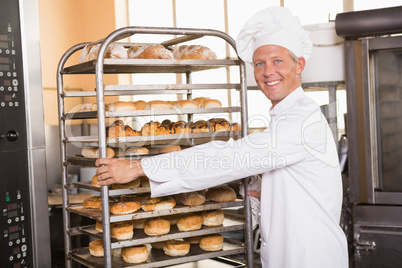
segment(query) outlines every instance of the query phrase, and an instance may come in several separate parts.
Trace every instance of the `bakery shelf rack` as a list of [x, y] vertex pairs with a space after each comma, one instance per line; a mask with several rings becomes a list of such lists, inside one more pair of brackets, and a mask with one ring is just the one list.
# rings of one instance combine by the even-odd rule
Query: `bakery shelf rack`
[[[106, 147], [111, 144], [139, 144], [152, 145], [167, 141], [177, 141], [188, 146], [194, 145], [196, 140], [204, 141], [219, 138], [241, 137], [248, 134], [245, 64], [239, 59], [184, 60], [154, 59], [105, 59], [105, 51], [110, 44], [117, 42], [127, 48], [135, 44], [122, 41], [133, 35], [166, 35], [168, 40], [158, 43], [169, 49], [186, 42], [199, 39], [206, 36], [220, 38], [236, 51], [234, 40], [224, 32], [207, 29], [136, 27], [131, 26], [116, 30], [103, 39], [96, 42], [100, 44], [98, 55], [95, 60], [69, 66], [66, 66], [67, 61], [74, 54], [82, 50], [88, 43], [80, 43], [67, 50], [60, 60], [57, 71], [58, 103], [60, 127], [63, 193], [63, 217], [66, 259], [66, 267], [72, 267], [74, 261], [89, 267], [129, 267], [133, 265], [124, 262], [121, 258], [114, 255], [114, 251], [123, 247], [207, 234], [229, 232], [235, 230], [244, 230], [244, 241], [234, 241], [226, 237], [223, 250], [214, 252], [203, 251], [197, 246], [192, 247], [189, 254], [183, 257], [170, 257], [153, 248], [147, 261], [134, 267], [158, 267], [210, 258], [244, 254], [247, 267], [253, 267], [252, 232], [250, 201], [249, 197], [226, 203], [220, 203], [209, 201], [200, 206], [177, 206], [173, 209], [147, 212], [141, 211], [126, 215], [113, 215], [109, 213], [109, 196], [150, 192], [149, 187], [115, 190], [107, 186], [93, 187], [90, 182], [70, 182], [68, 175], [70, 166], [94, 166], [95, 160], [82, 157], [81, 155], [69, 155], [68, 144], [92, 145], [99, 147], [99, 157], [106, 157]], [[106, 137], [106, 120], [112, 118], [175, 115], [187, 115], [189, 122], [194, 114], [207, 114], [210, 113], [241, 113], [241, 130], [203, 133], [170, 134], [164, 135], [129, 137], [110, 139]], [[193, 90], [211, 90], [209, 89], [226, 90], [233, 89], [239, 94], [241, 105], [237, 107], [207, 108], [174, 110], [151, 110], [111, 112], [105, 110], [105, 97], [150, 94], [184, 94], [191, 100]], [[116, 241], [110, 234], [110, 224], [116, 222], [216, 209], [244, 207], [244, 215], [240, 217], [231, 214], [225, 215], [224, 225], [217, 227], [203, 227], [198, 231], [180, 232], [174, 226], [169, 234], [155, 237], [148, 236], [138, 230], [132, 239]], [[104, 74], [135, 74], [137, 73], [157, 74], [164, 73], [186, 74], [186, 84], [105, 85]], [[239, 74], [239, 83], [208, 83], [194, 84], [191, 80], [191, 73], [230, 67], [237, 67]], [[101, 196], [103, 210], [86, 209], [79, 205], [69, 203], [69, 188], [80, 188], [92, 191]], [[70, 92], [64, 88], [64, 76], [91, 74], [95, 75], [96, 85], [94, 91]], [[67, 135], [66, 126], [68, 120], [97, 119], [98, 134], [94, 136], [79, 136]], [[71, 237], [77, 235], [87, 235], [95, 239], [104, 239], [104, 258], [90, 256], [88, 247], [80, 248], [72, 248]], [[82, 98], [84, 97], [96, 97], [97, 111], [73, 112], [66, 111], [64, 101], [68, 98]], [[70, 212], [103, 222], [104, 232], [100, 233], [92, 226], [70, 226]], [[243, 178], [243, 187], [247, 187], [248, 178]]]

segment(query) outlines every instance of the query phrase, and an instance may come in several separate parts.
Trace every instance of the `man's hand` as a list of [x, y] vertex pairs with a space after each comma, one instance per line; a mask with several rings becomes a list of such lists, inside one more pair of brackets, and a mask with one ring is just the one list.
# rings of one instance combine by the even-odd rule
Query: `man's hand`
[[253, 197], [257, 197], [255, 198], [261, 199], [261, 192], [259, 191], [253, 190], [249, 190], [248, 192], [247, 190], [247, 195]]
[[142, 168], [140, 161], [134, 161], [126, 159], [113, 158], [111, 159], [105, 158], [101, 158], [97, 159], [95, 164], [98, 168], [96, 174], [98, 177], [98, 182], [100, 186], [106, 185], [110, 185], [114, 183], [121, 184], [127, 183], [132, 181], [136, 179], [141, 176], [146, 176]]

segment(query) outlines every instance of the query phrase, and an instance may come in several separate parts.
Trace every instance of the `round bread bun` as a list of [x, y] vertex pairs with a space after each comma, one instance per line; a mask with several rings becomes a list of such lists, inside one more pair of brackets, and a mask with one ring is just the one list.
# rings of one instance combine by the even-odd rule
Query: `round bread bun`
[[173, 106], [165, 101], [159, 100], [152, 100], [154, 101], [149, 101], [145, 107], [145, 110], [149, 110], [153, 109], [158, 110], [167, 109], [171, 109], [172, 107]]
[[220, 101], [216, 99], [210, 99], [203, 101], [199, 106], [199, 108], [218, 108], [222, 107], [222, 105]]
[[141, 203], [141, 208], [145, 211], [161, 210], [170, 209], [174, 208], [176, 205], [176, 201], [171, 196], [167, 196], [165, 197], [161, 197], [153, 198], [146, 200]]
[[101, 221], [96, 221], [95, 228], [97, 231], [102, 233], [103, 231], [103, 225]]
[[112, 226], [111, 227], [111, 237], [120, 240], [132, 239], [134, 233], [133, 228], [134, 230], [133, 223], [129, 221], [125, 221], [127, 222], [121, 222], [117, 223]]
[[141, 155], [145, 155], [149, 154], [149, 149], [148, 149], [144, 147], [130, 147], [126, 149], [125, 154], [126, 156]]
[[178, 145], [172, 145], [170, 146], [162, 147], [159, 149], [159, 153], [167, 153], [176, 151], [180, 151], [181, 149], [182, 148]]
[[92, 186], [97, 187], [101, 187], [98, 182], [98, 178], [97, 180], [98, 176], [96, 175], [95, 174], [92, 178], [91, 182]]
[[173, 55], [171, 51], [167, 49], [162, 45], [146, 45], [139, 47], [140, 46], [135, 46], [131, 48], [128, 49], [127, 53], [129, 58], [134, 59], [173, 59]]
[[170, 222], [167, 220], [159, 218], [153, 218], [145, 221], [144, 226], [144, 233], [150, 236], [155, 236], [167, 234], [170, 232]]
[[134, 101], [132, 102], [134, 105], [137, 111], [138, 110], [145, 110], [145, 108], [147, 104], [147, 102], [143, 100], [137, 100], [139, 101]]
[[218, 186], [220, 187], [209, 188], [205, 196], [207, 200], [209, 200], [219, 202], [232, 202], [236, 200], [236, 194], [234, 190], [230, 187], [226, 186]]
[[[96, 147], [83, 147], [81, 151], [81, 154], [86, 158], [99, 158], [99, 149]], [[115, 155], [115, 153], [113, 149], [108, 147], [106, 150], [107, 158], [113, 158]]]
[[218, 226], [223, 224], [224, 218], [224, 213], [222, 209], [218, 209], [218, 210], [209, 211], [205, 211], [202, 213], [203, 225], [206, 226]]
[[163, 247], [165, 243], [165, 241], [161, 241], [157, 242], [151, 243], [151, 247], [154, 249], [163, 249]]
[[202, 225], [202, 217], [201, 215], [193, 214], [185, 214], [181, 215], [177, 222], [177, 226], [179, 231], [190, 231], [197, 230], [201, 229]]
[[202, 236], [191, 236], [193, 237], [187, 237], [183, 239], [191, 244], [199, 244], [201, 237]]
[[167, 220], [169, 221], [171, 225], [176, 225], [179, 217], [179, 215], [175, 214], [171, 215], [163, 216], [162, 218]]
[[198, 108], [198, 104], [195, 101], [191, 100], [179, 100], [175, 102], [173, 108], [180, 109], [194, 109]]
[[95, 208], [99, 209], [99, 208], [101, 205], [101, 197], [99, 196], [92, 196], [83, 200], [83, 207], [86, 208]]
[[141, 208], [141, 206], [139, 202], [117, 202], [119, 203], [112, 204], [110, 207], [110, 212], [113, 214], [120, 215], [129, 214], [134, 212]]
[[188, 254], [190, 249], [190, 243], [188, 242], [176, 240], [169, 240], [164, 243], [163, 249], [166, 255], [173, 256], [183, 256]]
[[199, 192], [192, 192], [190, 193], [185, 193], [177, 194], [175, 197], [176, 202], [183, 205], [194, 206], [200, 205], [204, 204], [206, 200], [205, 195], [204, 195]]
[[103, 240], [99, 239], [101, 240], [95, 240], [89, 243], [89, 251], [92, 256], [98, 257], [102, 257], [104, 256], [103, 241]]
[[106, 109], [106, 110], [110, 112], [127, 111], [131, 111], [136, 110], [136, 108], [135, 104], [131, 102], [122, 101], [118, 101], [113, 103], [112, 103], [107, 106]]
[[121, 253], [121, 255], [124, 261], [128, 263], [140, 263], [144, 262], [148, 259], [149, 253], [147, 248], [144, 244], [140, 246], [135, 246], [122, 248]]
[[199, 243], [200, 248], [204, 250], [205, 251], [217, 251], [222, 250], [223, 246], [223, 243], [224, 239], [222, 235], [218, 234], [212, 234], [210, 235], [202, 236]]
[[[122, 44], [112, 43], [107, 48], [105, 53], [104, 58], [117, 59], [125, 59], [129, 56], [127, 56], [127, 51]], [[97, 60], [98, 52], [100, 48], [101, 44], [99, 43], [94, 45], [90, 48], [89, 52], [85, 58], [85, 61]]]
[[145, 218], [140, 218], [142, 219], [137, 219], [133, 220], [133, 223], [134, 229], [144, 229], [144, 225], [146, 220], [148, 219]]
[[142, 193], [138, 194], [134, 194], [122, 195], [121, 196], [120, 198], [122, 202], [129, 202], [127, 201], [136, 202], [141, 202], [146, 200], [150, 198], [151, 194], [149, 193]]
[[137, 180], [134, 180], [130, 182], [122, 184], [112, 184], [112, 189], [129, 189], [136, 188], [140, 187], [140, 182], [141, 184], [140, 180], [136, 179]]

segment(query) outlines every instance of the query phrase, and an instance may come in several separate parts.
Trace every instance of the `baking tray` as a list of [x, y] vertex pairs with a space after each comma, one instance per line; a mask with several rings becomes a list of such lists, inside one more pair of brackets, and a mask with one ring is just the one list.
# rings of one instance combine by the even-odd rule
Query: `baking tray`
[[[223, 68], [229, 66], [239, 66], [239, 60], [218, 59], [216, 60], [193, 60], [191, 59], [187, 60], [165, 59], [104, 59], [103, 67], [103, 71], [105, 74], [112, 73], [182, 73], [195, 72], [212, 69]], [[94, 74], [96, 67], [96, 60], [86, 62], [79, 64], [66, 67], [61, 71], [61, 74]]]
[[[200, 138], [228, 137], [241, 136], [241, 130], [235, 131], [219, 131], [215, 132], [195, 133], [187, 133], [173, 134], [161, 135], [141, 136], [125, 137], [113, 138], [109, 138], [107, 142], [111, 144], [116, 143], [150, 143], [159, 141], [170, 140], [184, 140]], [[76, 143], [74, 142], [81, 143], [98, 143], [98, 136], [80, 136], [78, 137], [69, 137], [63, 142]]]
[[[134, 229], [134, 235], [132, 239], [124, 240], [118, 240], [111, 237], [111, 248], [114, 249], [123, 247], [139, 245], [146, 244], [174, 239], [182, 239], [187, 237], [200, 236], [210, 234], [226, 232], [232, 231], [243, 230], [245, 226], [244, 218], [239, 215], [235, 216], [230, 213], [226, 214], [222, 225], [212, 227], [204, 226], [199, 230], [189, 231], [185, 232], [179, 231], [176, 225], [171, 225], [170, 231], [167, 235], [154, 236], [150, 236], [144, 233], [144, 229]], [[99, 232], [95, 229], [95, 224], [90, 226], [79, 227], [80, 231], [95, 238], [99, 239], [103, 239], [103, 234]]]
[[[183, 109], [176, 109], [154, 110], [155, 109], [149, 110], [138, 110], [130, 111], [110, 112], [106, 112], [106, 118], [128, 117], [141, 116], [147, 116], [170, 115], [196, 114], [217, 113], [225, 113], [240, 112], [242, 108], [238, 107], [220, 107], [216, 108], [205, 108]], [[97, 118], [97, 111], [88, 111], [86, 112], [82, 112], [68, 113], [65, 115], [65, 119], [90, 119]]]
[[[207, 210], [214, 210], [223, 208], [234, 207], [239, 207], [244, 206], [244, 200], [238, 199], [233, 202], [229, 202], [221, 203], [212, 201], [208, 201], [203, 204], [198, 206], [194, 206], [176, 205], [174, 208], [165, 210], [145, 211], [141, 209], [131, 214], [122, 215], [118, 215], [110, 214], [110, 223], [115, 222], [126, 221], [136, 219], [149, 218], [168, 215], [185, 213], [196, 212]], [[98, 209], [89, 209], [82, 206], [72, 206], [67, 209], [73, 213], [90, 218], [95, 220], [102, 221], [102, 211]]]
[[[148, 259], [145, 263], [135, 264], [125, 263], [121, 257], [113, 256], [111, 257], [112, 261], [112, 265], [114, 268], [123, 267], [149, 268], [152, 267], [161, 267], [183, 263], [192, 262], [205, 259], [209, 259], [224, 256], [240, 254], [245, 252], [244, 246], [241, 242], [225, 238], [223, 249], [219, 251], [211, 252], [204, 251], [197, 245], [191, 245], [190, 251], [186, 256], [174, 257], [166, 255], [162, 249], [151, 249]], [[95, 257], [89, 254], [89, 248], [80, 248], [72, 251], [69, 255], [72, 259], [88, 267], [99, 268], [104, 266], [104, 257]]]

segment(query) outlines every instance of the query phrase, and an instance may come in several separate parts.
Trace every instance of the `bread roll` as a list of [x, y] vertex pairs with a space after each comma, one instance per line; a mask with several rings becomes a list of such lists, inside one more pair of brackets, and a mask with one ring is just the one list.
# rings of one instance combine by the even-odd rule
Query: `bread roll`
[[177, 194], [175, 197], [176, 202], [183, 205], [194, 206], [200, 205], [204, 204], [206, 200], [205, 195], [202, 194], [198, 192], [192, 192], [190, 193], [185, 193]]
[[171, 196], [167, 196], [165, 197], [152, 198], [147, 200], [146, 200], [141, 203], [141, 208], [145, 211], [161, 210], [170, 209], [174, 208], [176, 206], [176, 202]]
[[157, 242], [151, 243], [151, 247], [154, 249], [163, 249], [163, 247], [165, 243], [165, 241], [161, 241]]
[[209, 126], [205, 120], [200, 120], [191, 124], [190, 123], [190, 128], [192, 133], [201, 133], [210, 132], [210, 130]]
[[171, 215], [163, 216], [162, 218], [167, 220], [169, 221], [171, 225], [176, 225], [179, 217], [179, 215], [175, 214]]
[[145, 108], [147, 104], [147, 102], [142, 100], [140, 100], [132, 102], [134, 105], [137, 111], [138, 110], [145, 110]]
[[144, 147], [130, 147], [126, 149], [125, 154], [127, 156], [146, 155], [149, 154], [149, 149], [148, 149]]
[[115, 190], [122, 189], [131, 189], [140, 187], [140, 180], [137, 179], [130, 182], [122, 184], [112, 184], [111, 188]]
[[206, 100], [199, 105], [199, 108], [218, 108], [222, 107], [222, 105], [220, 101], [216, 99], [209, 99], [207, 100]]
[[207, 47], [200, 45], [191, 45], [189, 46], [184, 45], [177, 47], [173, 52], [175, 59], [215, 59], [217, 58], [216, 53], [212, 51]]
[[236, 200], [236, 194], [234, 190], [230, 187], [226, 186], [221, 186], [217, 187], [208, 189], [207, 193], [206, 194], [206, 199], [209, 200], [219, 202], [232, 202]]
[[153, 218], [145, 221], [144, 226], [144, 233], [150, 236], [155, 236], [167, 234], [170, 232], [170, 222], [167, 220], [159, 218]]
[[109, 139], [112, 138], [125, 137], [136, 136], [140, 136], [140, 132], [133, 130], [130, 126], [123, 124], [125, 123], [121, 120], [117, 120], [115, 121], [114, 121], [112, 125], [111, 125], [106, 128], [107, 136]]
[[193, 100], [197, 105], [199, 108], [201, 104], [202, 105], [203, 102], [210, 99], [209, 97], [195, 97], [197, 98], [193, 98]]
[[174, 122], [170, 127], [171, 133], [175, 134], [184, 133], [191, 133], [191, 130], [190, 125], [183, 121], [176, 121], [178, 122]]
[[159, 100], [152, 100], [154, 101], [149, 101], [145, 107], [145, 110], [152, 110], [150, 109], [160, 110], [171, 109], [172, 107], [173, 106], [165, 101]]
[[163, 249], [166, 255], [173, 256], [183, 256], [188, 254], [190, 249], [190, 243], [184, 241], [174, 240], [169, 240], [164, 243]]
[[119, 101], [112, 103], [107, 106], [106, 110], [111, 112], [126, 111], [131, 111], [136, 110], [136, 108], [135, 104], [131, 102], [122, 101]]
[[101, 221], [96, 221], [95, 228], [97, 231], [102, 233], [103, 231], [103, 225]]
[[98, 176], [96, 175], [94, 175], [91, 181], [92, 186], [100, 188], [98, 187], [101, 187], [98, 182], [98, 178], [97, 180]]
[[[104, 57], [104, 58], [117, 59], [125, 59], [128, 57], [127, 54], [127, 50], [121, 44], [113, 43], [107, 47]], [[79, 63], [82, 63], [87, 61], [96, 60], [98, 55], [98, 52], [100, 48], [101, 44], [99, 43], [97, 44], [89, 44], [83, 49], [79, 59]]]
[[[84, 147], [83, 149], [82, 147], [81, 154], [86, 158], [99, 158], [99, 149], [96, 147]], [[106, 147], [107, 158], [113, 158], [115, 155], [115, 153], [113, 149], [108, 147], [107, 149]]]
[[112, 214], [121, 215], [133, 213], [141, 208], [141, 206], [139, 202], [134, 202], [130, 201], [132, 202], [119, 202], [111, 205], [110, 207], [110, 211]]
[[144, 225], [146, 220], [148, 219], [145, 218], [141, 218], [143, 219], [137, 219], [133, 220], [133, 223], [134, 229], [144, 229]]
[[205, 211], [201, 214], [203, 221], [203, 225], [206, 226], [218, 226], [223, 224], [224, 218], [224, 213], [222, 209], [218, 209], [218, 210], [209, 211]]
[[134, 59], [173, 59], [173, 55], [172, 52], [161, 45], [145, 45], [140, 47], [136, 46], [133, 47], [128, 49], [127, 53], [129, 58]]
[[177, 222], [177, 226], [179, 231], [190, 231], [197, 230], [201, 229], [202, 225], [202, 217], [201, 215], [193, 214], [185, 214], [181, 215]]
[[135, 246], [122, 248], [121, 253], [121, 255], [124, 261], [128, 263], [141, 263], [146, 261], [147, 260], [149, 255], [147, 247], [144, 245], [140, 245], [142, 246]]
[[176, 101], [173, 107], [173, 108], [182, 109], [194, 109], [198, 108], [198, 106], [196, 102], [192, 100], [180, 100]]
[[181, 149], [182, 148], [178, 145], [171, 145], [173, 146], [169, 146], [163, 147], [159, 149], [159, 153], [167, 153], [176, 151], [180, 151]]
[[191, 236], [193, 237], [188, 237], [184, 238], [185, 241], [190, 243], [191, 244], [199, 244], [201, 237], [202, 236]]
[[222, 250], [223, 246], [223, 243], [224, 239], [222, 235], [218, 234], [212, 234], [210, 235], [202, 236], [199, 243], [200, 248], [204, 250], [205, 251], [217, 251]]
[[223, 131], [230, 131], [230, 124], [226, 119], [220, 118], [218, 118], [208, 119], [207, 123], [209, 126], [210, 130], [214, 132]]
[[95, 240], [89, 243], [89, 251], [92, 256], [98, 257], [102, 257], [104, 256], [103, 241], [104, 240]]
[[238, 123], [232, 123], [231, 126], [231, 131], [237, 131], [242, 129], [240, 124]]
[[120, 240], [132, 239], [134, 233], [133, 229], [133, 223], [129, 221], [125, 221], [127, 222], [121, 222], [117, 223], [112, 226], [111, 227], [111, 237]]
[[156, 135], [156, 132], [159, 126], [160, 128], [161, 124], [157, 121], [155, 122], [151, 121], [147, 123], [145, 123], [140, 132], [141, 132], [141, 135], [146, 136], [152, 135]]
[[[149, 193], [140, 193], [142, 194], [137, 194], [121, 195], [120, 199], [121, 199], [122, 202], [141, 202], [146, 200], [150, 198], [151, 194]], [[137, 180], [139, 180], [138, 178]]]
[[101, 203], [101, 197], [99, 196], [93, 196], [88, 198], [87, 198], [83, 200], [83, 207], [86, 208], [94, 208], [98, 209], [100, 207]]

